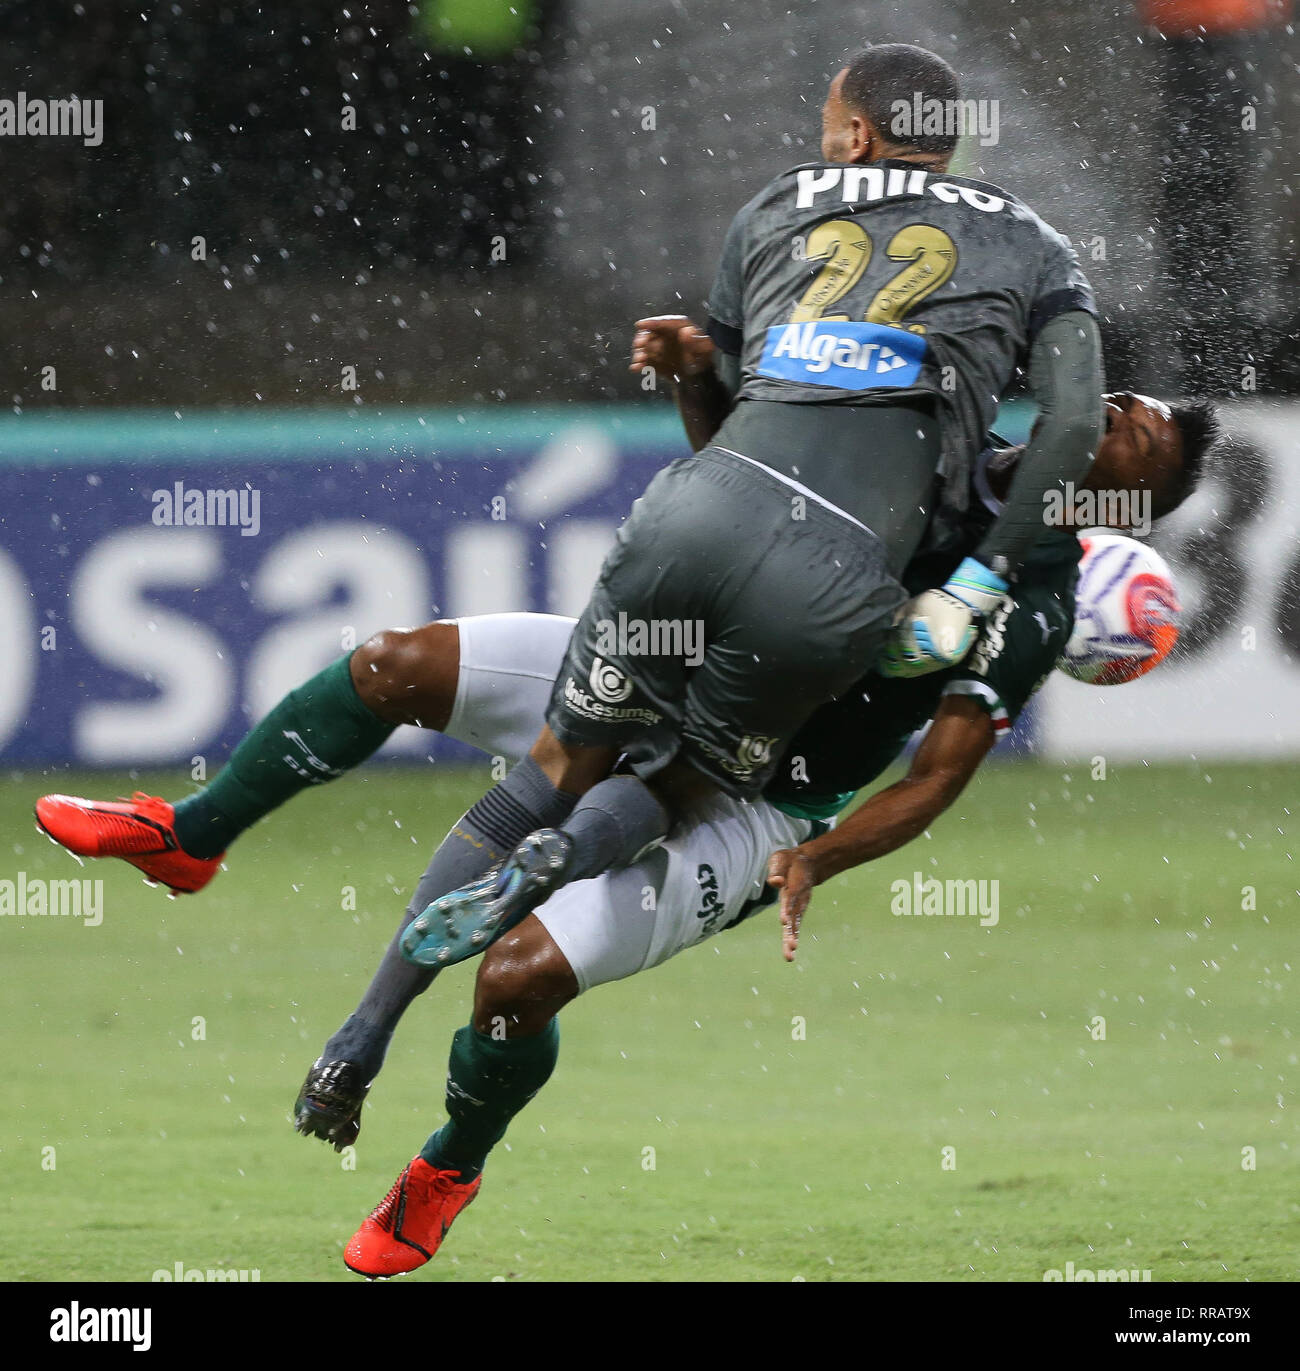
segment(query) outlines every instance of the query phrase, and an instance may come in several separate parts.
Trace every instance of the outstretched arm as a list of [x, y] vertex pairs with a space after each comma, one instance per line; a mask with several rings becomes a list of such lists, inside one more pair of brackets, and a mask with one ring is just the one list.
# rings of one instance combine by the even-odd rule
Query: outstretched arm
[[832, 831], [792, 849], [776, 851], [769, 860], [768, 884], [780, 890], [784, 957], [789, 962], [795, 958], [801, 921], [815, 886], [839, 873], [895, 851], [924, 831], [960, 794], [995, 742], [995, 727], [987, 710], [966, 695], [947, 695], [943, 700], [904, 778], [874, 795]]
[[1035, 338], [1030, 353], [1030, 384], [1041, 410], [1029, 442], [1020, 455], [1003, 508], [973, 554], [966, 557], [944, 586], [923, 592], [906, 604], [878, 668], [888, 676], [910, 677], [940, 670], [961, 661], [975, 641], [980, 617], [991, 614], [1009, 588], [1009, 583], [1043, 530], [1046, 492], [1085, 481], [1103, 433], [1101, 345], [1095, 318], [1082, 310], [1070, 310], [1049, 320]]
[[1104, 387], [1100, 338], [1096, 321], [1091, 314], [1076, 310], [1060, 314], [1048, 322], [1035, 339], [1030, 352], [1029, 383], [1040, 410], [1030, 441], [1021, 453], [1005, 499], [1005, 507], [982, 540], [974, 558], [1004, 578], [1015, 572], [1044, 529], [1044, 494], [1067, 483], [1084, 484], [1103, 433], [1102, 391]]

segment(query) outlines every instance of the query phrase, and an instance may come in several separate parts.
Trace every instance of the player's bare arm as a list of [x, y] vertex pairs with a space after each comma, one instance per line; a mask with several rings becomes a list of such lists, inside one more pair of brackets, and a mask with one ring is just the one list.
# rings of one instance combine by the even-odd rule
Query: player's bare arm
[[970, 698], [956, 695], [945, 697], [905, 777], [870, 798], [834, 829], [797, 847], [772, 853], [767, 883], [780, 891], [783, 955], [788, 962], [795, 958], [801, 923], [815, 886], [846, 870], [894, 852], [924, 831], [960, 794], [995, 742], [995, 729], [987, 710]]
[[640, 319], [635, 323], [630, 370], [639, 374], [650, 371], [671, 381], [676, 404], [692, 449], [698, 451], [708, 445], [731, 410], [734, 402], [734, 386], [729, 387], [716, 370], [715, 358], [720, 355], [710, 337], [684, 315], [666, 315]]

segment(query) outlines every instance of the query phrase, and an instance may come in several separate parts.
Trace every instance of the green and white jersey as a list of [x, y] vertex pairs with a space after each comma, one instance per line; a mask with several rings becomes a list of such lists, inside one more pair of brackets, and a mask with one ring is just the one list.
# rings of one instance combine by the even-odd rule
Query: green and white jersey
[[[1026, 704], [1051, 673], [1072, 631], [1081, 545], [1071, 530], [1053, 530], [1046, 533], [1029, 555], [1013, 592], [990, 617], [970, 654], [955, 668], [912, 679], [897, 679], [868, 674], [845, 696], [820, 708], [794, 739], [764, 797], [785, 812], [811, 818], [828, 818], [843, 808], [858, 790], [875, 780], [902, 753], [913, 733], [931, 719], [946, 695], [962, 695], [973, 699], [988, 712], [999, 738], [1009, 731]], [[914, 565], [916, 588], [942, 583], [934, 578], [939, 568]]]

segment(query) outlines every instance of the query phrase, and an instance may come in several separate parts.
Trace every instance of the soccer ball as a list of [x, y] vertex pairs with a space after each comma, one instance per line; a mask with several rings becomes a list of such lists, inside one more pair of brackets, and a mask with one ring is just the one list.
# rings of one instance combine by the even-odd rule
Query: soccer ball
[[1057, 666], [1072, 678], [1094, 685], [1112, 685], [1131, 681], [1155, 668], [1169, 653], [1178, 639], [1181, 607], [1169, 567], [1160, 556], [1144, 544], [1125, 536], [1109, 533], [1093, 533], [1080, 538], [1084, 550], [1076, 593], [1076, 616], [1073, 631]]

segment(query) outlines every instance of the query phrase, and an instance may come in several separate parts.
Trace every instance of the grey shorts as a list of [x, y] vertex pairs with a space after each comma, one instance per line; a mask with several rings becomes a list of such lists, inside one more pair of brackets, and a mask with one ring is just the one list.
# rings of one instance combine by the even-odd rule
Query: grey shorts
[[679, 756], [729, 793], [748, 800], [761, 792], [793, 735], [815, 708], [854, 684], [874, 663], [906, 592], [887, 572], [883, 548], [874, 535], [734, 453], [708, 448], [661, 471], [634, 506], [605, 562], [588, 606], [577, 624], [551, 698], [546, 721], [563, 742], [622, 750], [637, 773], [649, 777]]

